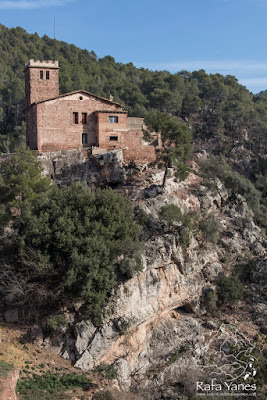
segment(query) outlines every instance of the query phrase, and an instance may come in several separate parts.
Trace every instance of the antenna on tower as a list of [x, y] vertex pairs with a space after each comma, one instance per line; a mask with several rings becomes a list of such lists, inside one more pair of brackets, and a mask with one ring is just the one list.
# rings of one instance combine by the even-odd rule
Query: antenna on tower
[[54, 38], [55, 40], [56, 34], [55, 35], [56, 26], [56, 20], [54, 15]]

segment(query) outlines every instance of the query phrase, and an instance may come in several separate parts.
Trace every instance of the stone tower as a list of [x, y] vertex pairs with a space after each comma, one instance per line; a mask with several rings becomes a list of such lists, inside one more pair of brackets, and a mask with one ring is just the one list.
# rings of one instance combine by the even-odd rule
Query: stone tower
[[59, 70], [58, 61], [42, 61], [30, 59], [24, 70], [25, 76], [25, 82], [26, 104], [27, 110], [33, 103], [50, 98], [57, 97], [59, 94], [59, 81], [58, 72]]

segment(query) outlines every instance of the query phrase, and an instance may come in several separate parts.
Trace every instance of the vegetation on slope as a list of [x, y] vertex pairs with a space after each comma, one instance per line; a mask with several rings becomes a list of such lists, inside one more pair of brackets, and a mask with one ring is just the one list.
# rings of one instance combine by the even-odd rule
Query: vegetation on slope
[[266, 188], [265, 184], [267, 177], [266, 160], [258, 165], [261, 172], [254, 176], [254, 182], [245, 177], [239, 173], [232, 170], [227, 163], [225, 157], [211, 156], [201, 163], [201, 169], [204, 180], [208, 185], [215, 177], [219, 178], [224, 184], [226, 188], [231, 190], [233, 194], [241, 194], [246, 200], [249, 207], [254, 213], [256, 222], [265, 229], [267, 228], [267, 211]]
[[[3, 301], [29, 307], [48, 306], [52, 304], [58, 308], [60, 302], [67, 298], [79, 297], [84, 300], [84, 313], [94, 319], [95, 323], [100, 324], [101, 308], [108, 294], [117, 281], [140, 270], [139, 253], [141, 246], [139, 240], [140, 226], [133, 221], [133, 211], [129, 200], [111, 189], [92, 191], [88, 186], [76, 183], [62, 188], [55, 186], [47, 188], [47, 179], [41, 176], [41, 169], [39, 163], [30, 151], [26, 150], [0, 164], [0, 194], [2, 217], [2, 228], [8, 224], [12, 233], [6, 234], [4, 246], [8, 255], [2, 259], [0, 294]], [[24, 174], [35, 169], [34, 179], [24, 180]]]

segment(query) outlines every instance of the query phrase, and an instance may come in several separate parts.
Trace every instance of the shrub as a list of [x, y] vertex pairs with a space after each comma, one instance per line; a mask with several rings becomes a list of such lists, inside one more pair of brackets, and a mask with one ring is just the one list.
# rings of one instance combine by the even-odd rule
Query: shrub
[[209, 215], [201, 221], [200, 220], [199, 227], [203, 234], [205, 241], [210, 242], [214, 244], [218, 243], [217, 242], [222, 228], [220, 223], [218, 219], [213, 215]]
[[[129, 199], [110, 189], [92, 191], [84, 184], [73, 184], [64, 188], [53, 187], [46, 196], [41, 197], [35, 201], [34, 205], [28, 212], [21, 216], [15, 238], [15, 242], [19, 250], [18, 264], [26, 259], [27, 276], [31, 276], [31, 283], [34, 281], [45, 286], [43, 292], [56, 293], [59, 298], [65, 292], [68, 296], [80, 296], [86, 301], [82, 311], [87, 317], [91, 317], [96, 324], [100, 324], [101, 309], [108, 294], [120, 277], [122, 271], [125, 276], [141, 269], [138, 259], [141, 248], [139, 239], [140, 227], [133, 219], [133, 211]], [[125, 256], [124, 259], [135, 259], [136, 262], [125, 262], [118, 275], [117, 263], [120, 256]], [[20, 266], [14, 273], [17, 277], [24, 268]], [[51, 326], [52, 330], [57, 326], [57, 321], [51, 320]]]
[[13, 369], [14, 368], [13, 364], [5, 362], [6, 361], [1, 360], [0, 363], [0, 376], [2, 376], [2, 377], [7, 375], [9, 371]]
[[102, 377], [107, 379], [110, 380], [116, 379], [117, 375], [117, 371], [115, 369], [113, 365], [109, 365], [104, 363], [100, 363], [97, 367], [95, 367], [94, 371]]
[[[29, 396], [39, 391], [43, 391], [54, 394], [65, 389], [71, 389], [76, 387], [80, 387], [87, 390], [91, 387], [91, 380], [84, 374], [66, 374], [61, 376], [57, 373], [53, 374], [49, 372], [42, 375], [33, 374], [33, 378], [28, 378], [24, 380], [19, 380], [17, 383], [16, 391], [19, 392], [23, 399], [27, 399], [25, 395]], [[54, 398], [58, 398], [55, 394]]]
[[183, 213], [182, 215], [181, 209], [177, 206], [173, 204], [167, 204], [169, 205], [162, 206], [159, 213], [159, 218], [167, 223], [170, 230], [174, 223], [178, 223], [182, 221]]
[[102, 392], [98, 392], [93, 395], [92, 400], [116, 400], [114, 396], [112, 395], [110, 391], [100, 391]]
[[11, 218], [16, 219], [20, 213], [11, 212], [15, 208], [20, 209], [21, 212], [41, 194], [47, 191], [50, 184], [50, 180], [42, 175], [42, 167], [41, 163], [29, 149], [19, 149], [16, 154], [4, 161], [0, 165], [0, 201], [1, 205], [0, 214], [0, 225], [6, 226]]
[[252, 271], [255, 267], [256, 263], [255, 259], [250, 255], [248, 253], [247, 258], [246, 258], [237, 265], [236, 264], [235, 270], [235, 274], [237, 275], [241, 282], [244, 282], [249, 281], [249, 278]]
[[239, 277], [233, 276], [228, 277], [224, 276], [226, 277], [221, 278], [218, 283], [217, 290], [218, 299], [223, 303], [232, 305], [236, 303], [241, 297], [243, 293], [243, 286], [241, 282], [238, 278]]
[[137, 206], [136, 206], [134, 210], [135, 219], [139, 225], [144, 226], [147, 224], [148, 219], [148, 215], [141, 207]]
[[23, 391], [23, 397], [20, 397], [20, 399], [25, 400], [56, 400], [71, 400], [73, 399], [73, 395], [69, 393], [65, 392], [67, 391], [63, 389], [58, 389], [52, 392], [48, 392], [44, 390], [36, 389], [26, 389], [24, 390]]
[[212, 288], [206, 288], [203, 294], [203, 304], [206, 309], [209, 313], [213, 313], [215, 310], [217, 306], [217, 302], [218, 298], [216, 293], [215, 292]]
[[123, 277], [129, 278], [133, 277], [135, 273], [139, 272], [142, 270], [142, 266], [141, 257], [140, 255], [143, 249], [143, 247], [142, 243], [138, 241], [134, 242], [131, 240], [125, 240], [122, 247], [122, 252], [123, 254], [120, 260], [117, 265], [118, 267], [118, 273]]
[[53, 332], [55, 332], [59, 330], [60, 328], [65, 327], [67, 326], [67, 322], [63, 315], [54, 315], [48, 318], [46, 326], [48, 331]]
[[225, 158], [221, 156], [221, 157], [212, 156], [201, 162], [201, 171], [205, 183], [209, 180], [211, 180], [217, 177], [223, 182], [226, 187], [236, 194], [241, 194], [246, 200], [249, 206], [255, 214], [255, 218], [257, 223], [265, 229], [267, 226], [267, 203], [265, 197], [265, 185], [266, 178], [262, 181], [256, 180], [255, 186], [249, 179], [235, 171], [233, 171], [228, 165]]
[[246, 199], [249, 206], [252, 210], [256, 210], [259, 208], [260, 200], [260, 193], [250, 181], [242, 175], [236, 172], [231, 171], [231, 173], [226, 173], [224, 179], [224, 183], [226, 187], [232, 190], [232, 192], [240, 194]]
[[192, 220], [189, 215], [183, 215], [181, 209], [177, 206], [173, 204], [162, 206], [159, 213], [159, 218], [164, 221], [168, 223], [168, 229], [171, 230], [171, 228], [175, 223], [179, 224], [178, 228], [179, 234], [179, 243], [185, 250], [188, 246], [190, 241], [190, 234], [192, 231]]

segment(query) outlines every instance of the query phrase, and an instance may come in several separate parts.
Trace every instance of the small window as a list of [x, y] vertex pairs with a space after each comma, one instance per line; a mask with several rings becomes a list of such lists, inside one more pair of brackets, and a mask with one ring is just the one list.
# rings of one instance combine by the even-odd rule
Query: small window
[[118, 123], [118, 116], [109, 116], [109, 123]]
[[111, 141], [118, 141], [118, 136], [110, 136], [109, 139]]
[[87, 144], [87, 134], [82, 134], [82, 144]]
[[87, 124], [87, 113], [82, 113], [82, 124], [85, 124], [83, 125]]
[[78, 112], [73, 112], [73, 122], [74, 124], [78, 124], [79, 123], [78, 116]]
[[40, 79], [43, 79], [43, 71], [40, 71]]
[[49, 80], [49, 71], [46, 71], [46, 79]]

